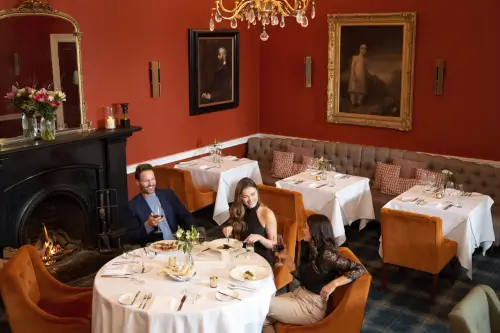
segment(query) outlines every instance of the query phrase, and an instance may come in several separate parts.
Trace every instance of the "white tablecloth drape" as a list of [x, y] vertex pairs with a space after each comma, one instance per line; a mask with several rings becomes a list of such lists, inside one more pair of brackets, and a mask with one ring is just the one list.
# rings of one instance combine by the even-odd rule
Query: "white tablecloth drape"
[[[262, 178], [257, 161], [244, 158], [233, 160], [231, 156], [225, 157], [219, 167], [215, 167], [210, 156], [194, 160], [192, 164], [179, 164], [174, 167], [181, 168], [190, 171], [195, 186], [211, 189], [217, 193], [214, 210], [213, 219], [220, 225], [227, 221], [229, 217], [229, 203], [234, 200], [234, 193], [237, 183], [243, 178], [247, 177], [252, 179], [257, 185], [262, 184]], [[204, 169], [208, 166], [208, 169]]]
[[[216, 299], [216, 289], [209, 287], [209, 276], [218, 276], [218, 288], [226, 288], [229, 283], [242, 284], [229, 276], [229, 269], [220, 257], [220, 253], [212, 251], [203, 252], [202, 256], [197, 255], [201, 249], [195, 249], [194, 255], [197, 272], [194, 278], [186, 284], [172, 280], [160, 274], [160, 269], [168, 263], [169, 254], [158, 254], [155, 259], [144, 259], [145, 265], [153, 267], [151, 271], [142, 275], [145, 284], [136, 284], [129, 279], [99, 277], [111, 263], [125, 260], [121, 258], [116, 258], [98, 272], [94, 284], [92, 327], [92, 333], [206, 333], [260, 333], [272, 298], [276, 291], [272, 270], [267, 261], [255, 253], [249, 259], [245, 254], [233, 259], [233, 265], [254, 265], [269, 268], [269, 276], [261, 281], [245, 284], [256, 289], [255, 292], [237, 290], [240, 301], [223, 302]], [[190, 295], [197, 294], [201, 297], [192, 304], [186, 301], [181, 311], [177, 311], [182, 296], [181, 291], [186, 287]], [[141, 291], [133, 306], [119, 304], [118, 299], [123, 293], [134, 293]], [[152, 297], [144, 310], [137, 308], [145, 292], [152, 292]], [[182, 252], [171, 253], [180, 260], [184, 256]]]
[[[346, 239], [344, 225], [350, 225], [355, 221], [361, 219], [360, 231], [366, 226], [367, 222], [375, 218], [373, 203], [369, 185], [369, 179], [364, 177], [351, 176], [341, 180], [342, 174], [330, 173], [326, 180], [315, 181], [315, 176], [310, 175], [309, 172], [304, 172], [276, 182], [276, 187], [299, 192], [303, 195], [304, 208], [326, 216], [331, 220], [337, 245], [344, 243]], [[330, 181], [334, 181], [334, 187], [328, 185]], [[303, 182], [297, 184], [292, 180], [298, 180]], [[314, 186], [324, 185], [323, 184], [327, 185], [318, 188]]]
[[[489, 196], [475, 193], [471, 196], [450, 195], [446, 196], [442, 199], [437, 199], [434, 194], [424, 193], [422, 186], [416, 186], [395, 198], [385, 205], [384, 208], [407, 211], [432, 216], [440, 217], [442, 221], [443, 236], [458, 243], [457, 257], [462, 265], [467, 270], [467, 276], [472, 279], [472, 254], [477, 247], [483, 247], [483, 255], [486, 250], [490, 248], [495, 240], [491, 211], [491, 207], [494, 202]], [[418, 198], [425, 201], [425, 205], [417, 205], [413, 202], [406, 202], [402, 200], [404, 198]], [[451, 208], [444, 210], [448, 202], [454, 204]], [[380, 251], [380, 256], [383, 254], [381, 240]], [[456, 207], [458, 203], [462, 204], [461, 208]]]

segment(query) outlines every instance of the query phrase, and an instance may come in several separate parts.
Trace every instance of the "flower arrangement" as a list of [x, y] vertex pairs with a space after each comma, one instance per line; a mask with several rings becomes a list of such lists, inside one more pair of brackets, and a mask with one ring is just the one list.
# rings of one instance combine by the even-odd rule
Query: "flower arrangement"
[[193, 249], [194, 245], [194, 243], [198, 243], [199, 234], [197, 230], [193, 225], [190, 230], [184, 230], [179, 226], [176, 232], [175, 233], [175, 237], [179, 240], [175, 243], [183, 250], [184, 253], [191, 253]]
[[8, 105], [11, 107], [19, 109], [29, 118], [33, 118], [37, 112], [42, 116], [44, 120], [52, 123], [52, 126], [45, 126], [45, 131], [42, 125], [41, 135], [43, 139], [49, 140], [55, 138], [55, 127], [53, 124], [55, 113], [63, 101], [66, 101], [66, 96], [62, 91], [56, 90], [48, 90], [44, 88], [38, 90], [32, 87], [19, 88], [13, 85], [11, 91], [6, 94], [5, 98], [9, 100]]
[[448, 182], [453, 180], [452, 179], [453, 174], [450, 170], [444, 169], [443, 168], [442, 172], [444, 175], [444, 187], [446, 188]]
[[214, 142], [215, 143], [210, 144], [208, 148], [210, 153], [210, 154], [214, 154], [219, 153], [222, 149], [221, 141], [220, 140], [218, 141], [215, 137]]
[[326, 169], [327, 161], [323, 158], [325, 157], [322, 157], [318, 159], [317, 166], [318, 171], [325, 171]]

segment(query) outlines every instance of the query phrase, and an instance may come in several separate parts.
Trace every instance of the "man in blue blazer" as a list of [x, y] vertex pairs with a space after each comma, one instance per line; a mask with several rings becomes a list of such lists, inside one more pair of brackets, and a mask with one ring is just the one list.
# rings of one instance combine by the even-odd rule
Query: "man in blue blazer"
[[141, 164], [136, 167], [135, 175], [136, 183], [139, 187], [141, 192], [129, 201], [129, 207], [131, 215], [129, 225], [129, 242], [143, 244], [164, 239], [169, 240], [175, 239], [174, 235], [179, 226], [185, 230], [190, 229], [194, 222], [193, 216], [191, 214], [180, 201], [172, 189], [156, 189], [156, 182], [153, 167], [149, 164]]

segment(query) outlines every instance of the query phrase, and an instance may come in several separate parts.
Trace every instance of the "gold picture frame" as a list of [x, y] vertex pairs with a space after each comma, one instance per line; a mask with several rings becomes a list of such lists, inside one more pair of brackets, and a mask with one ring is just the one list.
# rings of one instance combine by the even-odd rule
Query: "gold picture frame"
[[410, 12], [398, 13], [350, 14], [328, 14], [329, 39], [328, 50], [327, 122], [387, 128], [403, 131], [410, 131], [412, 127], [413, 87], [416, 23], [416, 13]]

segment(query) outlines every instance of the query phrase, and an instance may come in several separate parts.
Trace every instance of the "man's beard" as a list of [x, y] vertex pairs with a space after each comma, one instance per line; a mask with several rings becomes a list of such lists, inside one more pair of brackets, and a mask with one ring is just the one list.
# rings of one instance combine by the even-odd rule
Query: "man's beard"
[[154, 185], [150, 185], [152, 186], [143, 187], [141, 188], [142, 192], [142, 193], [146, 194], [150, 194], [154, 193], [155, 187]]

